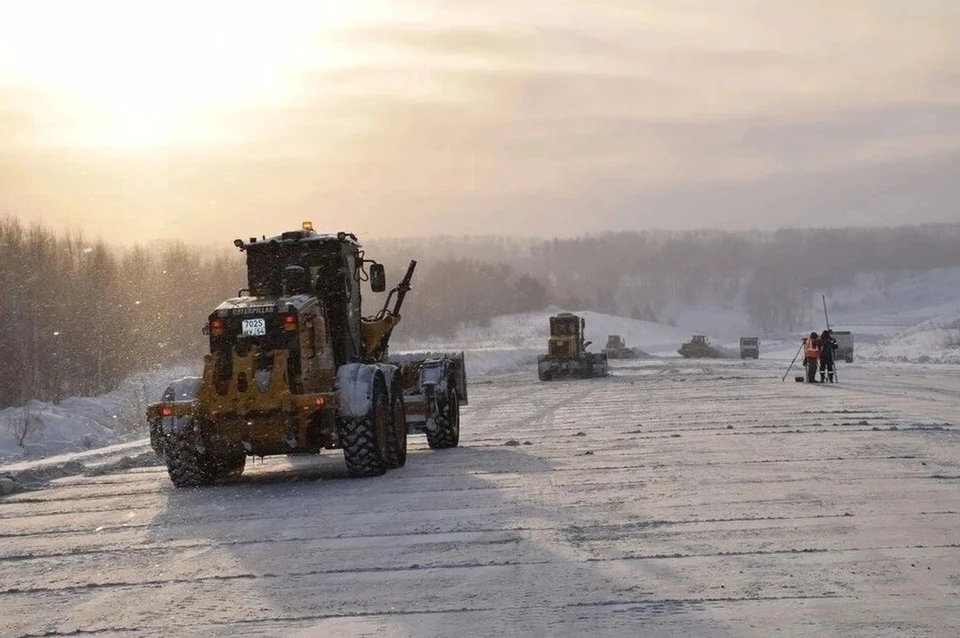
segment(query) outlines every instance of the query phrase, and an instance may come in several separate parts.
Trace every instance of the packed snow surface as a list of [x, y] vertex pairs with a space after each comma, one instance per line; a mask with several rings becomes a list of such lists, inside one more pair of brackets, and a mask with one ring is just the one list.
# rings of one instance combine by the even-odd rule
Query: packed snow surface
[[411, 437], [407, 465], [375, 479], [348, 479], [340, 452], [250, 461], [241, 478], [203, 489], [175, 489], [162, 466], [129, 466], [55, 479], [44, 489], [4, 496], [0, 503], [0, 635], [14, 637], [88, 634], [154, 636], [594, 636], [736, 637], [749, 636], [960, 636], [960, 549], [957, 537], [960, 507], [960, 366], [856, 363], [842, 367], [841, 384], [780, 383], [781, 361], [681, 360], [613, 361], [610, 378], [539, 383], [533, 366], [478, 380], [461, 417], [461, 448], [430, 451], [422, 437]]

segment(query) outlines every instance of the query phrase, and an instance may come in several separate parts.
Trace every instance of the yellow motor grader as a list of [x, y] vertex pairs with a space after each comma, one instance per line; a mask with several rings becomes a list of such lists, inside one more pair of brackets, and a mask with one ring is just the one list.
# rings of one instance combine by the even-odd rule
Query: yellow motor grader
[[325, 449], [342, 449], [349, 476], [375, 476], [406, 464], [407, 433], [424, 432], [432, 449], [458, 446], [460, 405], [468, 403], [463, 353], [444, 353], [390, 360], [388, 345], [417, 263], [412, 260], [401, 282], [390, 291], [382, 309], [370, 317], [361, 316], [361, 282], [368, 280], [373, 293], [386, 290], [384, 266], [366, 258], [353, 233], [319, 234], [305, 221], [303, 229], [233, 244], [246, 254], [248, 287], [213, 309], [203, 330], [210, 340], [201, 376], [178, 379], [169, 385], [159, 402], [147, 406], [152, 448], [165, 460], [171, 480], [178, 487], [198, 486], [242, 473], [247, 456], [315, 454]]
[[722, 353], [716, 348], [711, 345], [706, 335], [692, 335], [691, 340], [681, 345], [677, 352], [684, 358], [718, 358], [722, 357]]
[[609, 335], [606, 346], [602, 349], [602, 353], [609, 359], [631, 359], [636, 357], [636, 353], [634, 349], [627, 347], [626, 343], [621, 335]]
[[549, 318], [550, 331], [547, 354], [538, 356], [538, 378], [542, 381], [548, 381], [567, 378], [587, 378], [608, 376], [608, 363], [606, 353], [592, 353], [585, 351], [591, 342], [584, 340], [585, 319], [568, 312], [562, 312]]

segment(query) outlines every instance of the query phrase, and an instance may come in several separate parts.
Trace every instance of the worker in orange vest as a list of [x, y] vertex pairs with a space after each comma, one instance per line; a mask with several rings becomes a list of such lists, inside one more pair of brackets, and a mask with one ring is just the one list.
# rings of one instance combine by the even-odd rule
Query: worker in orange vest
[[816, 377], [819, 365], [820, 348], [819, 347], [819, 335], [815, 332], [811, 332], [810, 336], [805, 339], [803, 343], [805, 357], [804, 358], [804, 364], [806, 367], [806, 381], [809, 383], [817, 383]]

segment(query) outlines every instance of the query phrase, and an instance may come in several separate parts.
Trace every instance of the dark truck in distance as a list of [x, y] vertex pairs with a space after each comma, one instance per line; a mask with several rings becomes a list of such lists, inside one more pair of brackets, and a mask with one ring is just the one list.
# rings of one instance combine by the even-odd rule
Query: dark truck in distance
[[760, 342], [758, 337], [741, 337], [739, 343], [740, 358], [745, 359], [750, 358], [755, 359], [759, 359], [759, 350]]
[[854, 359], [854, 343], [852, 333], [848, 331], [831, 330], [831, 336], [837, 341], [837, 348], [835, 352], [835, 358], [844, 361], [848, 363], [852, 363]]

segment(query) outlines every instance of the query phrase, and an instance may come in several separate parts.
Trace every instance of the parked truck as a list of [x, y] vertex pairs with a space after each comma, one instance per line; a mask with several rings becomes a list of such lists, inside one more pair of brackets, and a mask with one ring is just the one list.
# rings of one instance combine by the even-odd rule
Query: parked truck
[[837, 342], [837, 348], [835, 352], [835, 358], [843, 360], [848, 363], [852, 363], [854, 359], [854, 342], [852, 333], [848, 331], [831, 330], [831, 334]]
[[755, 337], [741, 337], [739, 342], [740, 350], [740, 358], [745, 359], [750, 358], [755, 359], [759, 359], [759, 347], [760, 345], [759, 338]]

